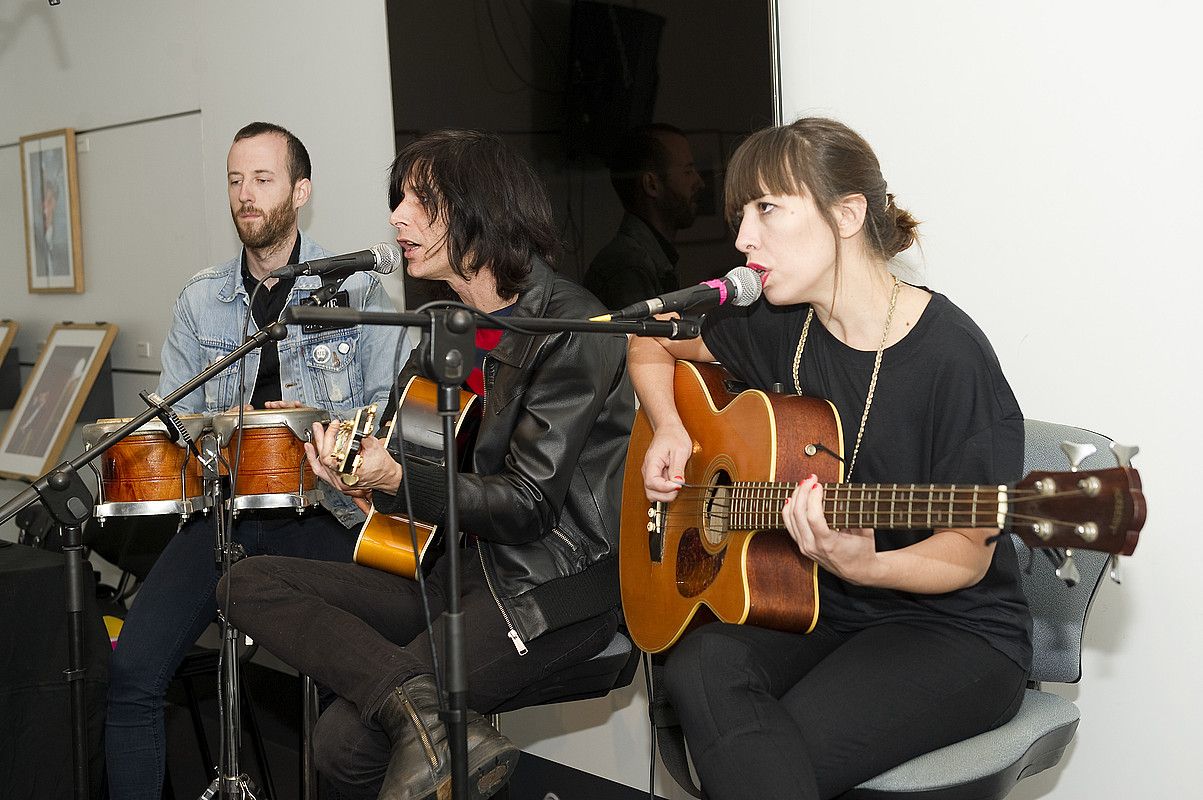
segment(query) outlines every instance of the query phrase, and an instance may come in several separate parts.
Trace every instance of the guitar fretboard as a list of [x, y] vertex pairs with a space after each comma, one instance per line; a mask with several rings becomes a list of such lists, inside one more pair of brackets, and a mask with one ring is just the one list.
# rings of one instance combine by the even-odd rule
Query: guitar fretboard
[[[915, 484], [834, 484], [824, 486], [824, 515], [832, 527], [908, 530], [939, 528], [1003, 528], [1008, 510], [1009, 490], [1008, 486]], [[729, 527], [738, 530], [782, 528], [781, 506], [794, 490], [794, 484], [767, 482], [741, 482], [718, 488], [716, 497], [727, 496], [729, 504]]]

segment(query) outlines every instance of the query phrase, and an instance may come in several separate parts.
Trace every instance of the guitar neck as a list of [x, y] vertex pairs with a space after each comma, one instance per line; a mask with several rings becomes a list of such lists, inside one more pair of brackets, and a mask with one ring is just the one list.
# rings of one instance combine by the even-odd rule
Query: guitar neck
[[[1008, 523], [1010, 488], [1006, 486], [917, 484], [833, 484], [823, 486], [825, 518], [833, 528], [863, 528], [905, 530], [956, 528], [1006, 528]], [[730, 523], [732, 528], [752, 530], [784, 527], [780, 509], [794, 489], [794, 484], [770, 482], [740, 482], [725, 488], [730, 496]]]

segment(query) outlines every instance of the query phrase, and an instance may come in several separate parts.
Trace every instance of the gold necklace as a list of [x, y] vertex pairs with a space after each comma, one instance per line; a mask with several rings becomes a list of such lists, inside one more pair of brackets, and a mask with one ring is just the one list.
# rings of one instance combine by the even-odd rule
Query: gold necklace
[[[900, 288], [900, 282], [897, 276], [893, 276], [893, 287], [882, 337], [876, 352], [875, 361], [870, 381], [866, 400], [859, 427], [851, 460], [844, 481], [851, 481], [868, 416], [871, 407], [878, 378], [884, 350], [890, 329]], [[808, 312], [796, 350], [793, 362], [793, 375], [795, 382], [795, 391], [801, 395], [799, 370], [801, 357], [807, 338], [810, 325], [814, 316], [813, 304]]]

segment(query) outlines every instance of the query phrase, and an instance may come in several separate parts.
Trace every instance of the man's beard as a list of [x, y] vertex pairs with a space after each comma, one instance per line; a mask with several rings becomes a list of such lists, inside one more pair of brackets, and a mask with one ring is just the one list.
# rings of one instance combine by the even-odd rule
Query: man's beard
[[[286, 238], [290, 244], [296, 226], [297, 216], [296, 211], [292, 206], [291, 198], [285, 198], [280, 204], [266, 212], [256, 207], [242, 206], [232, 213], [236, 229], [243, 244], [250, 249], [269, 249], [285, 243]], [[241, 220], [237, 214], [249, 210], [261, 213], [260, 219], [253, 221]]]
[[673, 226], [677, 230], [687, 229], [694, 223], [697, 213], [697, 197], [683, 196], [670, 192], [665, 199], [664, 213], [665, 217]]

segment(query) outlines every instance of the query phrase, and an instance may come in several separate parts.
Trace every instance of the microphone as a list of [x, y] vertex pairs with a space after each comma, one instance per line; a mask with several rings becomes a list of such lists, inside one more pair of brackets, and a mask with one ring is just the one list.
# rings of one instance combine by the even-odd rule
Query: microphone
[[317, 259], [297, 264], [284, 266], [271, 272], [268, 278], [287, 278], [318, 275], [325, 277], [340, 279], [361, 271], [374, 271], [381, 274], [388, 274], [395, 270], [401, 262], [401, 252], [393, 243], [381, 242], [369, 249], [347, 254]]
[[638, 302], [604, 316], [593, 318], [594, 322], [648, 317], [661, 313], [688, 309], [705, 304], [721, 305], [729, 302], [736, 306], [748, 306], [761, 296], [763, 288], [760, 276], [756, 270], [746, 266], [740, 266], [729, 271], [723, 278], [706, 281], [694, 286], [672, 292], [647, 300]]

